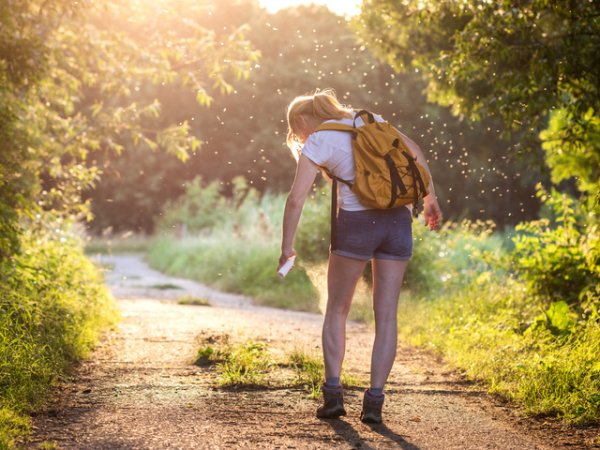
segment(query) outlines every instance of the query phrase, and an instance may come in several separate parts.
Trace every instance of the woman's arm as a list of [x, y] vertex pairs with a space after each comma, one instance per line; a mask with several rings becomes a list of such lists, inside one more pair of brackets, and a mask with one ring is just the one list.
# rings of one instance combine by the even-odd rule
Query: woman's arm
[[442, 218], [441, 210], [438, 203], [432, 176], [423, 152], [417, 144], [405, 135], [396, 129], [398, 133], [415, 156], [418, 162], [426, 169], [430, 176], [430, 180], [428, 192], [428, 195], [424, 197], [424, 220], [426, 225], [429, 225], [430, 229], [436, 229], [440, 226]]
[[319, 171], [319, 167], [313, 162], [305, 156], [301, 155], [298, 162], [295, 178], [286, 202], [284, 211], [282, 236], [281, 255], [278, 268], [282, 266], [289, 257], [295, 254], [293, 244], [296, 232], [305, 200], [314, 182], [316, 176]]

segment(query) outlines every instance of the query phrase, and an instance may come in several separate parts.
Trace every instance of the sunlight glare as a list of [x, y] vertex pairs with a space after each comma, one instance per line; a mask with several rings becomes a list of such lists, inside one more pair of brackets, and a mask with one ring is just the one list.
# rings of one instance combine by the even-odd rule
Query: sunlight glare
[[293, 6], [316, 4], [326, 6], [333, 12], [342, 16], [352, 16], [357, 15], [360, 11], [360, 6], [363, 0], [259, 0], [259, 3], [271, 13], [274, 13], [282, 9]]

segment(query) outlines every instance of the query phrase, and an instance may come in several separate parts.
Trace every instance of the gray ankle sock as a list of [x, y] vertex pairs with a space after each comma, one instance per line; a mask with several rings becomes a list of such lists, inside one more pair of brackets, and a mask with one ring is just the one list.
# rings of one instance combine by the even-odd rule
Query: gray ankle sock
[[369, 388], [367, 392], [373, 396], [378, 397], [383, 396], [383, 388]]
[[327, 377], [325, 382], [326, 386], [331, 387], [338, 387], [341, 385], [340, 382], [340, 377]]

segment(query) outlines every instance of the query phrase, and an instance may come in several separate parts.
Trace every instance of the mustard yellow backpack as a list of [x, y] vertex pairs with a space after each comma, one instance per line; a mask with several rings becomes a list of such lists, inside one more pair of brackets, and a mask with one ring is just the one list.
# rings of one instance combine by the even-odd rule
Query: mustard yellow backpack
[[[336, 177], [327, 171], [328, 175], [333, 179], [347, 184], [358, 197], [362, 204], [368, 207], [378, 209], [394, 208], [410, 204], [414, 205], [413, 212], [416, 217], [419, 200], [428, 194], [430, 178], [426, 169], [418, 163], [414, 155], [398, 133], [388, 122], [378, 122], [370, 111], [362, 110], [355, 115], [353, 126], [332, 122], [324, 123], [317, 127], [315, 131], [327, 130], [346, 131], [352, 133], [352, 143], [355, 171], [355, 179], [353, 183]], [[357, 127], [356, 120], [359, 116], [363, 119], [364, 125]]]

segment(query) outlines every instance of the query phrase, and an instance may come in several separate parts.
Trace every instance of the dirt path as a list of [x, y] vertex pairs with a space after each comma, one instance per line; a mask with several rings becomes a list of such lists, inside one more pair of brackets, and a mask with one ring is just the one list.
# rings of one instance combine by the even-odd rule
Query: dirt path
[[[114, 267], [107, 275], [107, 281], [121, 307], [123, 320], [118, 330], [105, 339], [89, 360], [79, 365], [72, 379], [60, 386], [57, 397], [47, 410], [34, 418], [34, 436], [28, 448], [38, 448], [43, 441], [53, 442], [61, 449], [228, 449], [233, 448], [340, 449], [529, 449], [584, 448], [591, 435], [589, 430], [579, 430], [522, 419], [514, 410], [492, 400], [477, 387], [447, 370], [440, 362], [422, 352], [407, 348], [400, 349], [387, 391], [388, 398], [384, 411], [385, 424], [371, 427], [358, 421], [362, 388], [354, 387], [347, 391], [348, 416], [340, 420], [317, 420], [314, 415], [317, 404], [300, 388], [274, 386], [254, 389], [227, 389], [216, 387], [214, 369], [191, 364], [202, 342], [212, 342], [227, 334], [233, 342], [257, 341], [266, 342], [275, 358], [284, 356], [295, 348], [319, 352], [321, 316], [254, 306], [247, 298], [220, 293], [189, 281], [165, 276], [149, 269], [138, 255], [101, 257], [101, 261]], [[351, 323], [348, 335], [348, 371], [366, 381], [372, 331], [369, 326]], [[185, 294], [210, 299], [211, 306], [183, 306], [173, 300]]]

